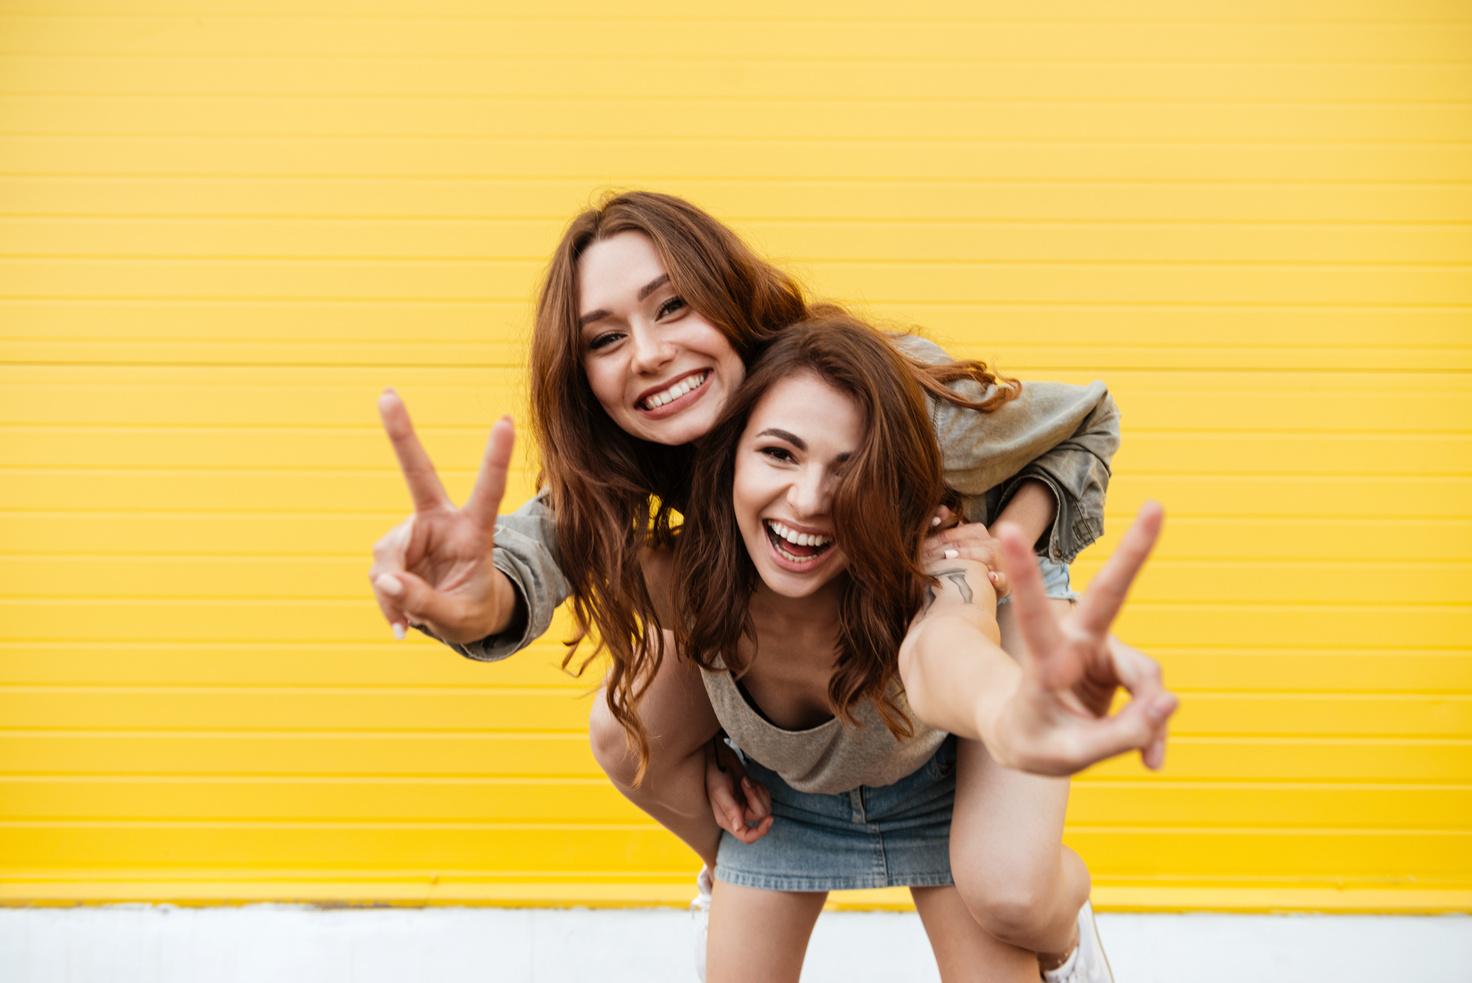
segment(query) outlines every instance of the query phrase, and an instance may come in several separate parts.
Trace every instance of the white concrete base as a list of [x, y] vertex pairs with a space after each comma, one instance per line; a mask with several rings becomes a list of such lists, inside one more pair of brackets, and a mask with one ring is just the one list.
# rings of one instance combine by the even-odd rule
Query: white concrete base
[[[690, 915], [673, 910], [500, 909], [491, 908], [331, 909], [268, 905], [228, 908], [125, 907], [0, 909], [0, 980], [10, 983], [575, 983], [687, 983], [692, 980]], [[1101, 914], [1097, 920], [1119, 983], [1308, 983], [1325, 979], [1340, 983], [1469, 983], [1472, 979], [1472, 917], [1168, 915]], [[803, 983], [930, 981], [939, 979], [923, 930], [914, 914], [827, 912], [821, 917], [809, 951]]]

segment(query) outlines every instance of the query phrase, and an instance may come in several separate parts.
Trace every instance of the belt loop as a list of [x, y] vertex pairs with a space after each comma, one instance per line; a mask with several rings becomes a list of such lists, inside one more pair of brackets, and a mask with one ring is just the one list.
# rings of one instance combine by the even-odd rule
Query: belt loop
[[863, 795], [863, 787], [858, 787], [849, 792], [853, 816], [852, 821], [859, 824], [863, 824], [867, 822], [865, 811], [865, 805]]

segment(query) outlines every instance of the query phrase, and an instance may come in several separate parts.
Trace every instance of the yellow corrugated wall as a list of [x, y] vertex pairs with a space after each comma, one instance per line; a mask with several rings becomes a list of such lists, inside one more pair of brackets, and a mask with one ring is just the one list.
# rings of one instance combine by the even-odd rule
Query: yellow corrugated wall
[[1108, 381], [1125, 415], [1105, 541], [1075, 567], [1085, 582], [1143, 498], [1168, 505], [1168, 532], [1119, 630], [1159, 657], [1183, 701], [1164, 773], [1114, 761], [1077, 780], [1067, 837], [1093, 868], [1100, 907], [1418, 911], [1472, 907], [1472, 4], [1447, 0], [1342, 0], [939, 2], [905, 13], [874, 0], [726, 4], [348, 0], [2, 0], [0, 21], [0, 901], [293, 899], [513, 903], [686, 901], [694, 861], [604, 783], [586, 750], [584, 685], [558, 674], [555, 638], [500, 666], [474, 665], [423, 639], [395, 644], [366, 592], [369, 545], [409, 507], [373, 407], [382, 385], [400, 386], [455, 494], [467, 490], [490, 421], [524, 405], [524, 338], [535, 281], [566, 219], [602, 188], [640, 186], [686, 194], [729, 221], [813, 286], [1027, 378]]

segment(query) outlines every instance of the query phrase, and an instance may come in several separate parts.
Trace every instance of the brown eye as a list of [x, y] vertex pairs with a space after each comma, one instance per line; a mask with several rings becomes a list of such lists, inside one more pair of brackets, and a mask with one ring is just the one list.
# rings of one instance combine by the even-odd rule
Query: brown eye
[[795, 462], [795, 457], [786, 448], [775, 446], [760, 448], [758, 453], [783, 463], [790, 463]]

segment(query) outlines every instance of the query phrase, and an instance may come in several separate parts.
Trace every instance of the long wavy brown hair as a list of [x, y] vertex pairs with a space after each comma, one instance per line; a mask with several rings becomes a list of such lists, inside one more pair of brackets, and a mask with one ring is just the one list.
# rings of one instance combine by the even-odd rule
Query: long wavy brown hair
[[748, 605], [758, 579], [732, 508], [737, 448], [750, 417], [775, 383], [808, 371], [854, 400], [864, 419], [864, 442], [846, 463], [833, 492], [832, 516], [836, 543], [849, 560], [841, 596], [835, 668], [827, 692], [834, 711], [847, 725], [856, 726], [855, 710], [864, 699], [872, 700], [889, 730], [898, 737], [910, 737], [913, 729], [894, 699], [900, 644], [929, 584], [935, 583], [920, 566], [919, 550], [938, 506], [958, 501], [943, 483], [942, 462], [924, 393], [980, 409], [939, 383], [971, 378], [997, 393], [1011, 390], [979, 361], [926, 366], [924, 373], [877, 330], [840, 311], [830, 310], [788, 329], [770, 345], [729, 402], [720, 421], [701, 443], [672, 572], [676, 635], [682, 652], [706, 670], [744, 673], [751, 661], [741, 648], [742, 637], [757, 641]]
[[[835, 307], [810, 305], [796, 280], [756, 255], [732, 230], [696, 206], [677, 197], [651, 192], [629, 192], [610, 196], [574, 218], [555, 251], [539, 296], [531, 349], [531, 417], [541, 462], [539, 479], [556, 519], [557, 564], [569, 583], [575, 628], [563, 666], [571, 665], [580, 643], [591, 635], [596, 644], [574, 667], [579, 673], [603, 650], [611, 656], [605, 699], [639, 757], [641, 777], [650, 752], [647, 736], [637, 714], [639, 705], [664, 656], [658, 616], [642, 566], [644, 551], [652, 544], [670, 545], [676, 517], [688, 498], [694, 452], [690, 446], [669, 447], [631, 437], [608, 417], [592, 392], [584, 370], [577, 261], [594, 243], [629, 231], [650, 237], [676, 292], [698, 313], [723, 332], [747, 366], [788, 326]], [[996, 386], [981, 403], [967, 403], [950, 393], [944, 384], [967, 375], [916, 361], [910, 364], [922, 386], [936, 396], [987, 411], [1016, 395], [1016, 386]]]

